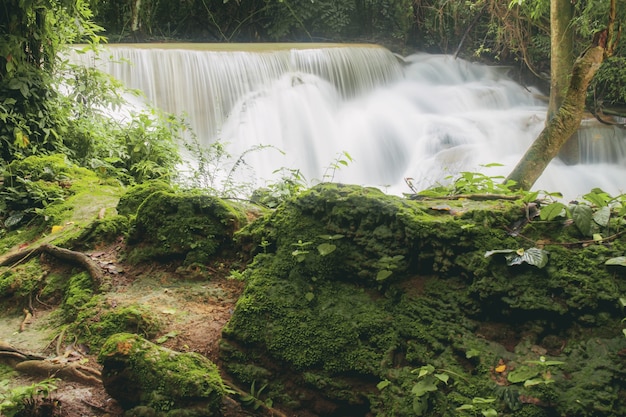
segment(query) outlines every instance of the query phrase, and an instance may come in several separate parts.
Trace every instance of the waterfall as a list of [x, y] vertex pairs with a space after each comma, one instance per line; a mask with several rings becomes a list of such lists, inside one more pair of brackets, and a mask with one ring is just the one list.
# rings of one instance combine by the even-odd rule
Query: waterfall
[[[410, 192], [404, 180], [409, 177], [417, 188], [426, 188], [462, 171], [478, 171], [490, 175], [508, 175], [545, 124], [546, 104], [537, 90], [522, 87], [510, 79], [502, 69], [476, 64], [442, 55], [416, 54], [403, 59], [403, 64], [385, 48], [367, 45], [255, 45], [253, 50], [226, 50], [234, 45], [164, 45], [152, 46], [123, 45], [107, 47], [112, 58], [98, 59], [89, 55], [76, 55], [71, 58], [87, 65], [95, 65], [123, 81], [128, 87], [142, 90], [152, 103], [169, 112], [187, 115], [198, 137], [206, 144], [218, 139], [230, 145], [230, 153], [235, 156], [257, 145], [270, 145], [285, 152], [260, 151], [246, 155], [246, 162], [253, 166], [259, 187], [266, 180], [276, 180], [272, 173], [279, 168], [299, 169], [310, 182], [326, 180], [333, 162], [344, 150], [354, 158], [348, 167], [331, 171], [334, 181], [375, 186], [391, 193]], [[626, 192], [626, 135], [622, 129], [603, 129], [590, 124], [578, 132], [580, 163], [568, 166], [555, 158], [536, 184], [535, 189], [561, 192], [568, 198], [576, 198], [597, 186], [614, 195]], [[496, 168], [483, 167], [496, 162], [504, 165]]]

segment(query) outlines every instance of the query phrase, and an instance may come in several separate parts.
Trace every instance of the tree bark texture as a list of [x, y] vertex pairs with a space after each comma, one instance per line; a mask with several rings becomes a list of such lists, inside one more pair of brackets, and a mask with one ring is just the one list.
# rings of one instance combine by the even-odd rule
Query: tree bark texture
[[574, 64], [568, 90], [562, 104], [557, 112], [547, 123], [543, 130], [511, 173], [506, 180], [515, 180], [517, 189], [529, 190], [544, 171], [548, 164], [556, 156], [563, 145], [578, 129], [583, 116], [587, 87], [603, 61], [606, 42], [606, 30], [602, 40], [596, 42], [579, 57]]
[[574, 6], [571, 0], [551, 0], [550, 5], [551, 54], [550, 55], [550, 98], [547, 118], [548, 122], [555, 115], [562, 103], [565, 97], [574, 59], [573, 50], [574, 34], [572, 24], [574, 13]]

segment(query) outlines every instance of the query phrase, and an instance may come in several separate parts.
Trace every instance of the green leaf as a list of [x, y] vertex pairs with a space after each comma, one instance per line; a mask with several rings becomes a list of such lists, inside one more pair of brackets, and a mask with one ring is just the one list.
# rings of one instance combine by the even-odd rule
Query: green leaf
[[592, 208], [585, 204], [578, 204], [570, 206], [571, 213], [575, 224], [581, 233], [586, 236], [592, 236], [592, 229], [593, 213]]
[[495, 398], [488, 398], [476, 397], [472, 399], [472, 402], [475, 404], [488, 404], [493, 403], [495, 402]]
[[456, 408], [457, 411], [472, 410], [475, 408], [473, 405], [469, 404], [464, 404], [459, 407]]
[[449, 375], [444, 373], [437, 373], [439, 374], [434, 374], [435, 377], [446, 384], [447, 384], [449, 379]]
[[621, 257], [616, 257], [609, 259], [605, 262], [605, 265], [611, 265], [626, 266], [626, 256], [619, 256]]
[[612, 199], [607, 193], [602, 190], [598, 188], [594, 188], [590, 193], [584, 195], [583, 198], [599, 208], [608, 207], [608, 202]]
[[416, 397], [421, 397], [430, 392], [437, 391], [437, 387], [434, 379], [430, 378], [426, 379], [420, 381], [414, 385], [411, 391]]
[[428, 397], [423, 398], [421, 397], [415, 397], [413, 400], [413, 411], [416, 417], [417, 416], [423, 416], [428, 410]]
[[535, 266], [539, 268], [543, 268], [547, 264], [548, 260], [548, 252], [544, 250], [536, 248], [528, 248], [530, 249], [519, 251], [519, 250], [514, 254], [506, 255], [507, 263], [510, 266], [519, 265], [525, 262], [531, 265]]
[[[420, 378], [426, 375], [431, 374], [435, 371], [435, 370], [434, 366], [430, 365], [426, 365], [421, 367], [417, 370], [418, 372], [418, 378]], [[412, 371], [415, 372], [415, 371], [416, 370]]]
[[545, 380], [541, 378], [537, 378], [533, 379], [530, 379], [525, 381], [524, 383], [524, 387], [528, 387], [537, 385], [542, 384], [547, 384], [552, 383], [555, 381], [553, 380], [547, 379], [549, 380]]
[[480, 356], [480, 351], [476, 349], [471, 349], [467, 351], [465, 356], [466, 356], [467, 359], [471, 359], [471, 358]]
[[608, 226], [610, 218], [611, 212], [610, 207], [606, 206], [598, 210], [593, 214], [593, 220], [599, 225], [604, 227]]
[[156, 340], [156, 343], [161, 344], [172, 338], [176, 337], [178, 334], [178, 332], [174, 331], [172, 332], [170, 332], [160, 337]]
[[498, 416], [498, 412], [494, 409], [490, 408], [491, 409], [482, 410], [481, 412], [483, 416], [488, 417], [496, 417]]
[[619, 301], [622, 307], [626, 307], [626, 297], [621, 297], [620, 296]]
[[545, 207], [541, 209], [540, 214], [540, 219], [544, 221], [550, 221], [562, 215], [566, 207], [563, 203], [558, 202], [554, 202]]
[[336, 245], [331, 244], [327, 243], [323, 243], [319, 245], [318, 244], [317, 249], [318, 251], [321, 256], [325, 256], [328, 255], [336, 250]]
[[388, 270], [382, 270], [378, 272], [376, 278], [377, 281], [383, 281], [390, 277], [392, 275], [392, 271]]
[[391, 384], [392, 383], [388, 380], [382, 380], [384, 381], [380, 381], [377, 385], [377, 389], [379, 390], [382, 390]]
[[507, 380], [512, 384], [524, 382], [529, 379], [534, 377], [539, 374], [539, 369], [526, 366], [520, 366], [514, 370], [509, 372], [507, 376]]
[[305, 295], [305, 299], [309, 302], [311, 302], [315, 297], [315, 295], [311, 292], [307, 292]]
[[8, 217], [4, 222], [4, 226], [7, 228], [10, 228], [16, 225], [21, 222], [24, 216], [24, 212], [17, 212]]

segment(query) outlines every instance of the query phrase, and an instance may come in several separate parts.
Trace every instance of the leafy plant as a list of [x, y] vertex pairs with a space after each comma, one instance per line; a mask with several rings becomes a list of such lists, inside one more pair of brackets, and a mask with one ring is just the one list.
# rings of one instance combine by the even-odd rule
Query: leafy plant
[[481, 415], [485, 417], [497, 417], [498, 413], [493, 407], [493, 403], [497, 400], [494, 398], [489, 398], [473, 397], [471, 404], [465, 404], [461, 406], [456, 408], [456, 410], [462, 412], [466, 413], [470, 413], [477, 416]]
[[337, 156], [325, 170], [324, 175], [323, 173], [322, 180], [325, 182], [332, 182], [337, 171], [343, 167], [347, 167], [354, 160], [351, 156], [347, 151], [343, 151], [337, 155]]
[[595, 188], [591, 191], [582, 197], [587, 202], [574, 202], [567, 205], [558, 201], [553, 202], [540, 210], [540, 219], [544, 221], [551, 221], [560, 217], [571, 219], [581, 233], [585, 236], [594, 237], [594, 240], [603, 241], [601, 231], [605, 228], [607, 234], [610, 233], [611, 219], [615, 218], [613, 225], [617, 227], [621, 226], [624, 222], [623, 218], [626, 214], [626, 195], [622, 194], [616, 197], [611, 196], [599, 188]]
[[240, 398], [241, 402], [245, 405], [252, 408], [254, 410], [258, 410], [262, 406], [270, 408], [273, 406], [273, 400], [270, 398], [266, 398], [265, 400], [261, 400], [261, 396], [263, 392], [268, 385], [266, 384], [257, 389], [255, 387], [257, 381], [253, 381], [250, 388], [250, 393], [246, 395], [242, 395]]
[[523, 365], [509, 372], [506, 379], [511, 383], [515, 384], [519, 383], [523, 383], [524, 387], [528, 387], [543, 384], [548, 384], [553, 383], [551, 368], [565, 364], [561, 361], [547, 360], [544, 356], [540, 356], [539, 360], [529, 360], [524, 362], [528, 365]]
[[0, 415], [7, 417], [12, 417], [24, 413], [34, 412], [38, 405], [43, 400], [49, 400], [51, 395], [57, 388], [56, 384], [59, 379], [49, 378], [42, 381], [26, 386], [21, 386], [9, 389], [7, 380], [0, 381]]
[[184, 146], [191, 157], [184, 161], [188, 168], [188, 174], [179, 178], [181, 183], [192, 188], [200, 188], [209, 190], [214, 194], [223, 198], [238, 197], [251, 194], [254, 185], [254, 181], [247, 182], [237, 175], [240, 170], [247, 167], [245, 159], [250, 153], [259, 151], [274, 147], [267, 145], [258, 145], [245, 150], [236, 159], [226, 150], [227, 144], [218, 140], [206, 145], [200, 143], [191, 131], [191, 138], [184, 141]]
[[289, 169], [284, 167], [274, 171], [273, 174], [280, 174], [280, 180], [270, 184], [263, 188], [255, 190], [252, 195], [252, 201], [263, 205], [269, 208], [275, 208], [280, 204], [286, 200], [297, 195], [309, 186], [306, 179], [299, 169]]
[[384, 256], [376, 263], [380, 269], [376, 276], [376, 281], [383, 281], [390, 277], [394, 270], [398, 268], [400, 262], [404, 259], [404, 255], [397, 255], [392, 257]]
[[505, 258], [508, 266], [520, 265], [524, 262], [542, 269], [548, 263], [548, 252], [542, 249], [536, 248], [525, 249], [521, 248], [519, 249], [504, 249], [487, 251], [484, 255], [485, 258], [489, 257], [495, 254], [505, 254]]
[[[531, 201], [536, 198], [536, 192], [525, 194], [521, 191], [512, 189], [516, 182], [509, 180], [503, 183], [504, 176], [491, 176], [478, 172], [463, 171], [454, 176], [448, 176], [444, 178], [448, 183], [447, 185], [438, 185], [425, 190], [419, 191], [415, 190], [410, 182], [407, 182], [412, 190], [419, 196], [433, 198], [459, 195], [480, 194], [485, 194], [516, 195], [522, 198], [529, 194], [534, 196]], [[485, 168], [503, 166], [500, 164], [494, 163], [483, 165]]]
[[318, 253], [322, 256], [326, 256], [335, 251], [337, 246], [331, 243], [332, 242], [341, 239], [345, 236], [337, 233], [336, 235], [320, 235], [320, 239], [321, 238], [327, 241], [317, 246]]
[[415, 397], [413, 401], [413, 410], [418, 417], [424, 415], [428, 410], [428, 403], [430, 395], [438, 390], [441, 385], [448, 385], [451, 376], [446, 372], [436, 370], [436, 368], [429, 364], [412, 371], [412, 373], [417, 373], [419, 381], [413, 386], [411, 392]]
[[313, 244], [313, 242], [307, 241], [308, 242], [303, 242], [303, 241], [299, 239], [297, 243], [292, 243], [292, 246], [294, 246], [297, 248], [292, 252], [292, 256], [294, 256], [297, 262], [301, 263], [305, 260], [306, 256], [310, 251], [306, 249], [311, 245]]

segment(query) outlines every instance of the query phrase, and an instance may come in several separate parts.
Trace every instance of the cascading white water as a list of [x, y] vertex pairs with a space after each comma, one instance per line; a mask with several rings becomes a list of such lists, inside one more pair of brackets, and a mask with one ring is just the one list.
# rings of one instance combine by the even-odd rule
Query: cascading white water
[[[198, 136], [205, 141], [220, 140], [231, 145], [230, 152], [235, 155], [260, 144], [273, 146], [284, 151], [284, 155], [271, 150], [250, 153], [246, 157], [261, 185], [279, 168], [299, 169], [309, 181], [327, 180], [332, 172], [334, 181], [377, 186], [393, 193], [409, 192], [404, 180], [411, 177], [418, 188], [425, 188], [461, 171], [480, 171], [490, 175], [507, 175], [543, 128], [546, 106], [535, 91], [528, 90], [508, 79], [501, 69], [474, 64], [447, 56], [418, 54], [408, 57], [403, 67], [387, 49], [370, 46], [343, 46], [276, 49], [251, 52], [146, 48], [121, 46], [109, 48], [115, 60], [128, 59], [133, 65], [103, 61], [98, 65], [133, 88], [141, 89], [153, 103], [169, 112], [187, 114]], [[553, 161], [536, 184], [535, 189], [562, 192], [567, 198], [576, 198], [597, 186], [614, 195], [626, 191], [626, 135], [619, 129], [610, 130], [611, 139], [598, 129], [585, 129], [579, 135], [582, 164], [567, 166], [557, 160]], [[349, 166], [335, 172], [326, 170], [344, 150], [355, 159]], [[499, 162], [504, 167], [484, 169], [481, 165]], [[93, 61], [93, 57], [82, 57], [84, 64]]]

